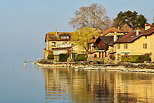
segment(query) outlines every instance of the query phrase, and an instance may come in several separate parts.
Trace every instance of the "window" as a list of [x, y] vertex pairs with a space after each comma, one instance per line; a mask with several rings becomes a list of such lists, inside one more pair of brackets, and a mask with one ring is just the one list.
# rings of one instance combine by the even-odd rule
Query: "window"
[[69, 36], [61, 36], [61, 39], [69, 39]]
[[145, 39], [147, 39], [147, 36], [145, 36]]
[[55, 47], [56, 46], [56, 42], [52, 42], [52, 47]]
[[120, 44], [117, 44], [117, 49], [120, 49]]
[[128, 44], [124, 44], [124, 49], [128, 49]]
[[143, 49], [147, 49], [147, 43], [143, 43]]

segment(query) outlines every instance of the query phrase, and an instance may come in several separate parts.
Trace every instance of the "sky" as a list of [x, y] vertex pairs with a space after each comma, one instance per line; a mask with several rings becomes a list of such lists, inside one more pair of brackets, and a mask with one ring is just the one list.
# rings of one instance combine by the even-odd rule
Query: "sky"
[[147, 18], [149, 23], [153, 23], [154, 11], [154, 0], [101, 0], [0, 0], [0, 51], [1, 55], [7, 52], [12, 53], [22, 53], [27, 52], [31, 53], [41, 55], [43, 51], [42, 51], [45, 46], [44, 38], [46, 33], [51, 32], [55, 32], [57, 28], [59, 32], [69, 32], [74, 30], [69, 24], [70, 19], [74, 16], [74, 12], [80, 8], [81, 7], [85, 6], [89, 6], [93, 3], [97, 3], [103, 5], [107, 12], [107, 14], [111, 19], [115, 18], [120, 11], [125, 11], [129, 10], [132, 11], [136, 11], [140, 14], [143, 14]]

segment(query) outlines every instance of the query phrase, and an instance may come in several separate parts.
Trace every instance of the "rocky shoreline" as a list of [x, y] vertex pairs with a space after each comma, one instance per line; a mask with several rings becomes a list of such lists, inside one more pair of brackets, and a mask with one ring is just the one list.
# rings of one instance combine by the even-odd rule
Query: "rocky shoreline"
[[150, 73], [154, 73], [154, 65], [148, 64], [139, 64], [133, 63], [135, 64], [130, 63], [126, 63], [118, 64], [114, 65], [116, 64], [104, 64], [90, 65], [74, 64], [65, 64], [67, 63], [61, 64], [56, 63], [58, 64], [49, 64], [35, 63], [37, 65], [45, 68], [60, 67], [69, 67], [74, 69], [83, 70], [117, 70], [127, 72], [141, 72]]

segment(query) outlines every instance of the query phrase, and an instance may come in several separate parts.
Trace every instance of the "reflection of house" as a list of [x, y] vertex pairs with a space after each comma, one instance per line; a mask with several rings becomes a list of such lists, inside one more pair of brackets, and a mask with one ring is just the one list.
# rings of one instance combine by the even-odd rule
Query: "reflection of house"
[[45, 38], [46, 46], [44, 54], [44, 58], [47, 59], [47, 57], [49, 54], [50, 53], [54, 55], [54, 58], [58, 59], [58, 55], [63, 53], [65, 54], [70, 52], [72, 48], [72, 46], [70, 42], [71, 33], [69, 32], [51, 32], [47, 33]]
[[154, 83], [154, 79], [153, 74], [139, 73], [122, 72], [118, 71], [101, 71], [96, 70], [90, 71], [92, 70], [84, 71], [77, 71], [73, 69], [69, 68], [70, 69], [62, 68], [49, 68], [51, 69], [44, 68], [45, 85], [46, 97], [46, 101], [50, 103], [53, 102], [51, 103], [59, 102], [59, 99], [60, 100], [67, 103], [67, 102], [80, 103], [128, 103], [152, 103], [154, 100], [153, 96], [154, 92], [154, 87], [153, 89]]
[[147, 25], [145, 28], [145, 30], [141, 32], [138, 30], [133, 31], [126, 35], [121, 38], [115, 42], [117, 55], [120, 59], [120, 55], [126, 55], [124, 54], [131, 55], [138, 55], [151, 54], [151, 58], [153, 62], [154, 60], [154, 40], [153, 42], [154, 38], [153, 40], [154, 36], [154, 26]]

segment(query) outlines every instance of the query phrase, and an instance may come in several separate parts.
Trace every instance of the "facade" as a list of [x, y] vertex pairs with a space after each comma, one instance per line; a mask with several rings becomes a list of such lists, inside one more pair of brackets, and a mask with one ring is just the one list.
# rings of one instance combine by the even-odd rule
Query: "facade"
[[47, 59], [48, 57], [48, 55], [53, 54], [55, 59], [56, 59], [57, 62], [58, 58], [58, 55], [61, 54], [65, 54], [71, 52], [72, 48], [72, 44], [70, 43], [71, 33], [69, 32], [50, 32], [46, 34], [45, 40], [46, 44], [46, 48], [44, 50], [44, 59]]
[[147, 54], [151, 56], [152, 61], [154, 61], [154, 40], [153, 42], [154, 38], [153, 40], [154, 36], [154, 26], [146, 25], [145, 30], [141, 32], [142, 31], [136, 30], [135, 30], [124, 36], [115, 42], [116, 49], [116, 53], [117, 59], [121, 59], [121, 56], [124, 55], [143, 55]]
[[48, 59], [49, 54], [50, 55], [53, 55], [54, 56], [54, 60], [57, 61], [59, 60], [59, 54], [69, 54], [71, 55], [70, 58], [68, 58], [70, 62], [74, 56], [75, 57], [76, 54], [85, 54], [86, 52], [82, 47], [70, 41], [71, 39], [72, 32], [50, 32], [48, 33], [47, 33], [45, 37], [46, 47], [44, 50], [44, 59]]

